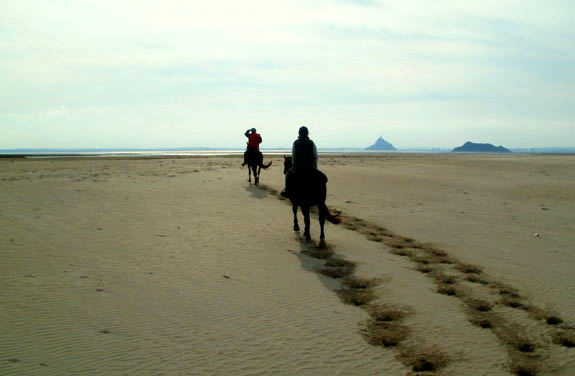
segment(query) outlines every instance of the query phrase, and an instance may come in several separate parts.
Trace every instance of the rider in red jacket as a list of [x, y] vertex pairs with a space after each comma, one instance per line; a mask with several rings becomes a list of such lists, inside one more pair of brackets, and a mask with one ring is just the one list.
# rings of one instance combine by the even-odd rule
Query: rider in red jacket
[[255, 128], [251, 128], [246, 131], [244, 135], [248, 138], [247, 150], [245, 151], [244, 156], [244, 161], [242, 165], [242, 167], [246, 165], [247, 163], [247, 157], [249, 153], [259, 153], [259, 145], [262, 141], [261, 135], [257, 133]]

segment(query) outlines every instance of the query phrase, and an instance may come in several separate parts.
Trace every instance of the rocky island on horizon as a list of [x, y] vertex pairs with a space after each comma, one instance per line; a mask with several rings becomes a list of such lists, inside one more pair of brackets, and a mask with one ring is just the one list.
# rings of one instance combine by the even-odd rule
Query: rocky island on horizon
[[487, 143], [475, 143], [468, 141], [464, 145], [454, 148], [452, 152], [490, 152], [507, 153], [511, 152], [511, 151], [502, 146], [495, 146], [491, 144]]
[[365, 150], [384, 150], [393, 151], [397, 150], [392, 144], [388, 142], [380, 136], [373, 145], [370, 146], [365, 148]]

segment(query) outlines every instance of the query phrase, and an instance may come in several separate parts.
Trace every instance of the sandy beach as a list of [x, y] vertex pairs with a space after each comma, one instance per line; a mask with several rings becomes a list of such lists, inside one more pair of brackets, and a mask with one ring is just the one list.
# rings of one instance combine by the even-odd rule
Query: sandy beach
[[274, 164], [262, 173], [259, 187], [247, 182], [248, 170], [240, 168], [241, 157], [0, 159], [0, 375], [494, 375], [575, 375], [575, 155], [446, 155], [389, 154], [356, 156], [321, 155], [319, 168], [329, 176], [327, 204], [333, 212], [341, 212], [342, 224], [326, 224], [327, 250], [318, 249], [319, 227], [316, 216], [311, 220], [311, 243], [292, 230], [291, 205], [278, 194], [283, 187], [283, 159], [266, 156]]

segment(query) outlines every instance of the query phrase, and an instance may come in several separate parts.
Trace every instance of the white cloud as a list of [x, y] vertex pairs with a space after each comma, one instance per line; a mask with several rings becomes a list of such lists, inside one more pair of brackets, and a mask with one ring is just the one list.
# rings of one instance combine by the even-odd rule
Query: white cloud
[[69, 110], [64, 106], [60, 106], [59, 108], [47, 110], [42, 113], [42, 117], [43, 116], [51, 118], [64, 117], [68, 117], [69, 115]]
[[46, 109], [38, 112], [22, 113], [8, 113], [4, 116], [7, 118], [16, 119], [30, 119], [53, 118], [65, 118], [69, 116], [69, 109], [65, 106], [59, 106], [58, 108]]

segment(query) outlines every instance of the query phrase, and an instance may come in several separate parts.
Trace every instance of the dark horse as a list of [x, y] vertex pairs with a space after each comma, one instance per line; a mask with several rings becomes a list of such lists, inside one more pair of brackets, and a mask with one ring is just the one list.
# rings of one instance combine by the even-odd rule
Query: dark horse
[[248, 182], [251, 182], [251, 178], [252, 170], [254, 177], [256, 186], [259, 182], [259, 177], [261, 169], [267, 169], [272, 163], [271, 161], [266, 165], [263, 164], [263, 154], [258, 150], [251, 150], [246, 152], [246, 158], [248, 166], [248, 170], [249, 174]]
[[[300, 230], [297, 218], [297, 208], [300, 207], [304, 217], [304, 226], [305, 224], [304, 235], [307, 242], [311, 239], [310, 232], [310, 207], [318, 206], [319, 216], [319, 221], [321, 230], [319, 248], [326, 248], [324, 229], [324, 224], [326, 219], [333, 224], [337, 224], [341, 222], [339, 215], [332, 215], [325, 204], [327, 192], [326, 186], [327, 180], [323, 174], [316, 169], [308, 171], [302, 172], [291, 175], [290, 179], [287, 183], [288, 193], [288, 198], [291, 200], [294, 217], [294, 231]], [[288, 157], [284, 156], [284, 175], [293, 165], [292, 156]]]

